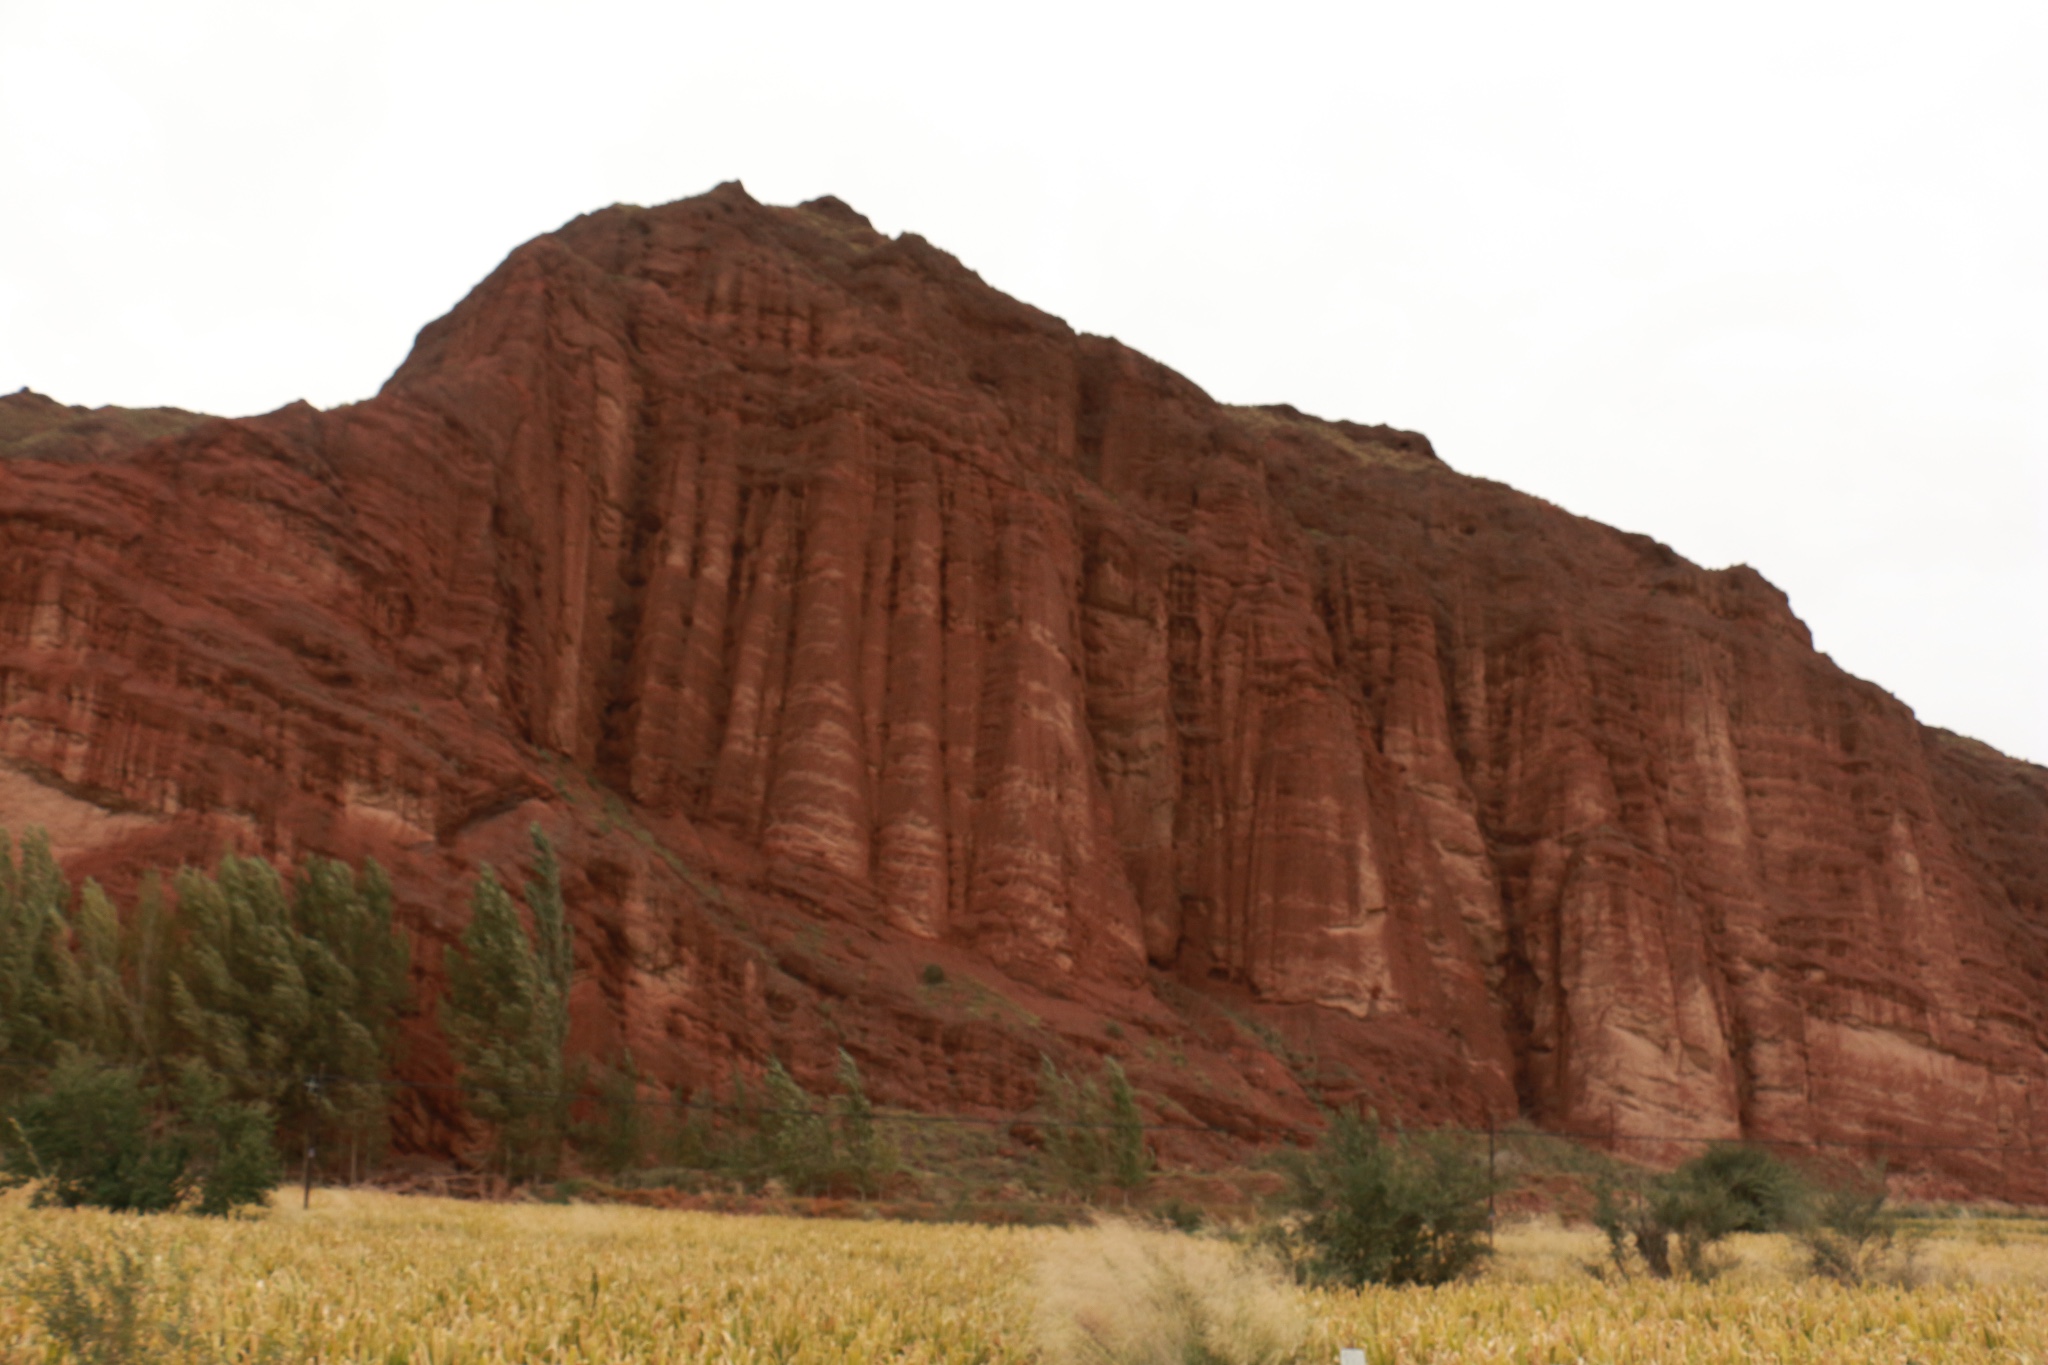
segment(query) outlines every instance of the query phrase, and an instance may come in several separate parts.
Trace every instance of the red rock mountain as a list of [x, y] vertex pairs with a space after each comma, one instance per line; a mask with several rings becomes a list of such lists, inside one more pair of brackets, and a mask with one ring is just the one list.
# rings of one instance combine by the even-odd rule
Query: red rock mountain
[[[2048, 772], [1918, 723], [1904, 705], [1819, 656], [1782, 594], [1748, 568], [1703, 571], [1664, 547], [1447, 468], [1417, 434], [1218, 403], [1163, 366], [1004, 296], [920, 237], [886, 238], [836, 199], [773, 209], [731, 185], [663, 209], [608, 208], [524, 245], [419, 342], [374, 400], [235, 421], [66, 409], [24, 392], [0, 405], [0, 825], [47, 827], [73, 871], [119, 882], [146, 866], [243, 851], [377, 856], [394, 870], [430, 977], [480, 859], [515, 864], [535, 819], [563, 846], [579, 943], [576, 1045], [697, 1085], [778, 1053], [814, 1079], [848, 1046], [884, 1101], [992, 1114], [1032, 1103], [1039, 1057], [1122, 1056], [1157, 1111], [1261, 1140], [1313, 1124], [1313, 1101], [1366, 1102], [1415, 1122], [1509, 1118], [1643, 1139], [1673, 1133], [1985, 1147], [1892, 1155], [1994, 1192], [2048, 1199], [2048, 1165], [2003, 1148], [2048, 1146]], [[428, 1076], [447, 1065], [424, 1024], [411, 1066]], [[429, 1143], [444, 1116], [420, 1109], [410, 1135]]]

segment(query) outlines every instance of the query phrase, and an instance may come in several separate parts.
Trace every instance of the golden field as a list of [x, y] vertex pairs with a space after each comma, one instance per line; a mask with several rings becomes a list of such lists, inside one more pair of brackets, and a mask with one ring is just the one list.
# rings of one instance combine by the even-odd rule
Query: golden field
[[[484, 1204], [324, 1190], [303, 1213], [293, 1193], [263, 1218], [226, 1221], [30, 1209], [20, 1193], [0, 1199], [0, 1360], [12, 1365], [61, 1359], [21, 1287], [37, 1258], [127, 1248], [146, 1251], [164, 1311], [184, 1322], [177, 1357], [204, 1362], [695, 1362], [1046, 1362], [1062, 1348], [1045, 1335], [1048, 1270], [1088, 1263], [1097, 1232], [750, 1217], [592, 1205]], [[1600, 1281], [1585, 1271], [1601, 1250], [1595, 1235], [1536, 1222], [1509, 1227], [1487, 1275], [1449, 1288], [1297, 1293], [1272, 1286], [1273, 1308], [1303, 1333], [1295, 1360], [1335, 1362], [1339, 1345], [1365, 1346], [1372, 1361], [1633, 1362], [2048, 1362], [2048, 1226], [2027, 1219], [1943, 1219], [1922, 1242], [1904, 1284], [1847, 1289], [1797, 1275], [1788, 1245], [1766, 1237], [1737, 1242], [1738, 1265], [1710, 1286]], [[1138, 1296], [1111, 1280], [1060, 1291], [1099, 1296], [1101, 1312], [1130, 1312]], [[1135, 1246], [1190, 1247], [1189, 1239], [1125, 1232]]]

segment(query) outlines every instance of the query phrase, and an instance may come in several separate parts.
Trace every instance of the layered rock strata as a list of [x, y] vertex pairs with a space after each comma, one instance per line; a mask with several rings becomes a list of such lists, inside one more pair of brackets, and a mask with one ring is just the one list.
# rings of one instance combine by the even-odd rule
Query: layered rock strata
[[[1990, 1192], [2047, 1199], [2048, 1081], [2048, 773], [1939, 730], [1817, 653], [1782, 594], [1749, 569], [1704, 571], [1657, 544], [1447, 468], [1416, 434], [1214, 402], [1171, 370], [1005, 297], [919, 237], [886, 238], [837, 200], [770, 209], [732, 185], [658, 210], [615, 206], [525, 244], [419, 342], [375, 399], [325, 413], [300, 405], [248, 421], [117, 421], [16, 394], [0, 416], [0, 825], [45, 825], [74, 869], [119, 881], [146, 865], [218, 852], [376, 854], [396, 871], [429, 979], [479, 860], [513, 860], [533, 819], [565, 846], [579, 931], [578, 1045], [601, 1055], [627, 1045], [662, 1079], [700, 1085], [778, 1052], [814, 1076], [846, 1045], [891, 1102], [992, 1113], [1030, 1105], [1039, 1056], [1122, 1055], [1158, 1112], [1257, 1141], [1312, 1126], [1315, 1103], [1365, 1102], [1414, 1121], [1529, 1119], [1666, 1151], [1672, 1134], [1846, 1143]], [[442, 1142], [454, 1116], [421, 1102], [410, 1139]], [[425, 1077], [446, 1066], [424, 1029], [412, 1065]]]

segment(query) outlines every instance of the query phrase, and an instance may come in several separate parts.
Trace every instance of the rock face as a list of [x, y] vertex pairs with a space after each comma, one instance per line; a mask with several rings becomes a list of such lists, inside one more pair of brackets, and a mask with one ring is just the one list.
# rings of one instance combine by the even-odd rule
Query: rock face
[[[162, 431], [138, 420], [52, 438], [89, 417], [26, 394], [0, 400], [0, 825], [45, 825], [74, 870], [112, 879], [221, 850], [377, 856], [395, 871], [429, 979], [479, 860], [514, 861], [534, 819], [563, 845], [579, 932], [578, 1045], [698, 1085], [777, 1052], [814, 1077], [846, 1045], [887, 1101], [995, 1113], [1031, 1103], [1039, 1055], [1120, 1054], [1158, 1110], [1256, 1140], [1311, 1125], [1317, 1098], [1430, 1122], [1510, 1117], [1657, 1145], [1676, 1135], [1985, 1147], [1888, 1154], [1990, 1192], [2048, 1199], [2048, 1166], [2009, 1148], [2048, 1147], [2048, 773], [1939, 730], [1818, 654], [1781, 593], [1747, 568], [1718, 571], [1443, 465], [1416, 434], [1226, 405], [1148, 359], [1005, 297], [916, 236], [887, 239], [836, 199], [770, 209], [732, 185], [663, 209], [609, 208], [526, 244], [441, 321], [372, 401]], [[442, 1140], [449, 1116], [419, 1109], [412, 1140]], [[446, 1067], [423, 1027], [416, 1068]]]

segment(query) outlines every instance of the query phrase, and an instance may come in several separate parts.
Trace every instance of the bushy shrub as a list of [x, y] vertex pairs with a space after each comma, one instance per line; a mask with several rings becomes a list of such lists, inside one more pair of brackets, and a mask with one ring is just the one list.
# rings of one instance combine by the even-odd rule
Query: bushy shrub
[[282, 1178], [282, 1167], [272, 1138], [275, 1121], [266, 1105], [232, 1100], [226, 1083], [201, 1064], [187, 1062], [181, 1066], [175, 1098], [177, 1124], [173, 1135], [184, 1151], [184, 1191], [193, 1212], [221, 1217], [243, 1207], [262, 1206]]
[[1658, 1279], [1680, 1275], [1697, 1280], [1710, 1279], [1721, 1269], [1713, 1250], [1733, 1233], [1787, 1231], [1802, 1225], [1809, 1187], [1796, 1170], [1762, 1148], [1731, 1143], [1716, 1145], [1667, 1174], [1620, 1184], [1610, 1181], [1598, 1189], [1593, 1221], [1607, 1237], [1615, 1265], [1626, 1273], [1636, 1262]]
[[183, 1195], [185, 1156], [180, 1146], [158, 1132], [158, 1092], [144, 1086], [133, 1068], [103, 1066], [76, 1052], [56, 1065], [42, 1090], [17, 1103], [3, 1131], [6, 1183], [38, 1182], [34, 1201], [66, 1207], [93, 1206], [117, 1211], [154, 1212], [176, 1207]]
[[1388, 1140], [1375, 1120], [1340, 1113], [1312, 1152], [1290, 1154], [1280, 1163], [1290, 1185], [1282, 1201], [1290, 1215], [1272, 1233], [1301, 1278], [1355, 1287], [1365, 1283], [1438, 1284], [1466, 1274], [1486, 1255], [1487, 1203], [1491, 1183], [1484, 1162], [1441, 1135]]
[[644, 1079], [629, 1048], [618, 1061], [602, 1067], [595, 1085], [591, 1118], [577, 1123], [571, 1136], [584, 1162], [604, 1174], [616, 1176], [639, 1166], [649, 1146], [650, 1128], [640, 1092]]
[[695, 1171], [711, 1171], [717, 1168], [718, 1135], [716, 1119], [718, 1106], [710, 1096], [700, 1099], [693, 1089], [684, 1084], [670, 1089], [670, 1105], [651, 1141], [660, 1166]]
[[1900, 1248], [1902, 1222], [1889, 1204], [1882, 1170], [1857, 1173], [1826, 1186], [1812, 1197], [1807, 1216], [1793, 1234], [1807, 1252], [1811, 1273], [1849, 1285], [1861, 1284], [1878, 1276], [1889, 1266], [1901, 1275], [1910, 1270], [1910, 1248], [1903, 1257], [1894, 1257]]
[[185, 1062], [171, 1090], [145, 1085], [134, 1069], [105, 1065], [73, 1052], [55, 1066], [44, 1089], [17, 1104], [0, 1137], [0, 1179], [11, 1184], [37, 1182], [35, 1202], [66, 1207], [93, 1206], [117, 1211], [156, 1212], [180, 1208], [221, 1216], [246, 1206], [261, 1205], [280, 1181], [281, 1169], [271, 1138], [273, 1119], [264, 1105], [231, 1101], [224, 1082], [201, 1064]]

